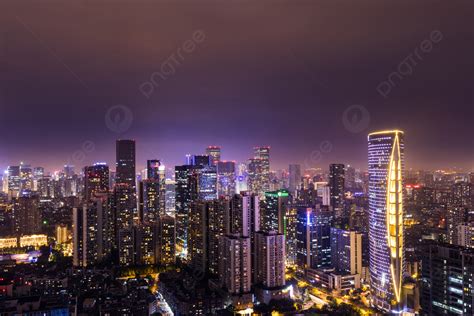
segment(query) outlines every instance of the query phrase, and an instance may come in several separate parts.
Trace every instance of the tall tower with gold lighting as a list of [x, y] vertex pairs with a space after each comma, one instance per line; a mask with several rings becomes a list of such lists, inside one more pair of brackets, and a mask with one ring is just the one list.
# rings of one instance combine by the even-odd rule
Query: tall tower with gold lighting
[[404, 269], [404, 242], [403, 219], [403, 183], [404, 161], [404, 132], [397, 130], [373, 132], [368, 135], [369, 198], [369, 238], [370, 260], [370, 276], [372, 296], [372, 304], [382, 310], [395, 312], [400, 310], [402, 294], [401, 293]]

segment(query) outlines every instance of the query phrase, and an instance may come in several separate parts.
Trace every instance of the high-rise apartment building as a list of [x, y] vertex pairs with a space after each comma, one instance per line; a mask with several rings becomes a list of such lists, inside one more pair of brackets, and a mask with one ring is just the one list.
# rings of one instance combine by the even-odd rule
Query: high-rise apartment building
[[15, 231], [16, 235], [20, 236], [40, 233], [42, 221], [41, 212], [39, 208], [39, 197], [36, 195], [26, 191], [22, 194], [17, 198], [16, 197], [13, 206], [13, 215], [14, 219]]
[[219, 278], [222, 284], [230, 294], [241, 294], [250, 292], [251, 288], [251, 249], [250, 238], [236, 235], [226, 235], [219, 238]]
[[113, 216], [110, 207], [107, 193], [97, 193], [81, 207], [77, 207], [73, 208], [73, 265], [84, 267], [99, 263], [110, 254], [114, 237]]
[[422, 271], [421, 276], [422, 284], [421, 299], [422, 315], [474, 315], [474, 249], [446, 244], [430, 244], [423, 248], [422, 259]]
[[175, 218], [167, 215], [160, 215], [158, 221], [155, 225], [154, 239], [155, 249], [155, 254], [156, 258], [155, 262], [163, 266], [172, 265], [176, 262], [176, 251], [175, 247], [176, 243], [176, 231]]
[[260, 284], [267, 288], [271, 288], [280, 287], [285, 285], [285, 238], [283, 234], [279, 234], [275, 232], [257, 232], [255, 238], [257, 259], [255, 270], [256, 275], [255, 280], [257, 284]]

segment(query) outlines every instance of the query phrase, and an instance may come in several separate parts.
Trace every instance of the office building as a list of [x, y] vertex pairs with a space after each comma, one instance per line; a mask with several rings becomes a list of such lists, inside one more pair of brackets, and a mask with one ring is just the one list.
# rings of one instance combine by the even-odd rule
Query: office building
[[404, 160], [404, 134], [399, 130], [370, 133], [368, 137], [369, 189], [369, 237], [370, 259], [370, 278], [373, 306], [386, 311], [396, 311], [400, 309], [402, 282], [404, 271], [404, 245], [403, 222], [403, 182]]
[[324, 206], [316, 205], [316, 207], [299, 207], [297, 211], [296, 246], [296, 261], [299, 269], [314, 268], [312, 269], [329, 268], [331, 265], [331, 225], [333, 218], [333, 213], [329, 210], [328, 206]]
[[328, 185], [330, 190], [330, 205], [332, 206], [336, 219], [339, 220], [347, 216], [344, 213], [344, 207], [345, 173], [345, 168], [344, 164], [330, 164], [329, 171], [329, 181]]
[[116, 140], [116, 172], [115, 183], [128, 184], [132, 191], [136, 191], [136, 176], [135, 153], [135, 140]]
[[18, 196], [21, 188], [20, 166], [8, 166], [7, 171], [8, 194], [10, 200], [11, 199]]
[[221, 159], [221, 148], [218, 146], [208, 146], [206, 149], [206, 155], [210, 157], [210, 161], [211, 165], [217, 166], [218, 163]]
[[218, 196], [228, 196], [230, 197], [234, 195], [236, 191], [236, 185], [235, 178], [236, 180], [235, 167], [235, 161], [219, 161], [217, 164], [217, 191]]
[[350, 274], [352, 275], [357, 274], [362, 275], [362, 234], [355, 231], [351, 231], [342, 229], [341, 228], [331, 227], [331, 244], [332, 266], [336, 272], [343, 274]]
[[109, 189], [109, 167], [104, 163], [96, 163], [92, 166], [86, 166], [84, 169], [84, 196], [86, 201], [90, 200], [95, 194], [108, 193]]

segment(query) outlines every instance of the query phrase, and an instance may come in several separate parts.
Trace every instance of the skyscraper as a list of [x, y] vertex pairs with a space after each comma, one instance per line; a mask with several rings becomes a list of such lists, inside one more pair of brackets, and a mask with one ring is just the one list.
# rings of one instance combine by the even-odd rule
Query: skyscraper
[[355, 231], [346, 230], [339, 228], [331, 227], [331, 249], [332, 265], [336, 270], [338, 272], [352, 274], [362, 274], [362, 234]]
[[217, 171], [215, 166], [209, 165], [209, 157], [193, 155], [188, 161], [192, 163], [191, 165], [175, 166], [175, 179], [176, 183], [175, 190], [176, 193], [175, 198], [177, 226], [176, 225], [177, 239], [177, 251], [184, 254], [187, 249], [188, 235], [188, 224], [189, 220], [190, 206], [193, 201], [210, 201], [217, 198]]
[[110, 253], [113, 237], [113, 221], [112, 214], [109, 207], [107, 194], [101, 193], [97, 193], [81, 207], [73, 208], [73, 264], [76, 266], [82, 266], [84, 267], [95, 264], [101, 261]]
[[21, 190], [32, 190], [33, 188], [33, 174], [31, 166], [26, 164], [21, 163], [20, 168], [21, 188]]
[[134, 245], [133, 218], [136, 210], [136, 201], [133, 190], [127, 183], [117, 183], [114, 188], [113, 203], [114, 201], [115, 217], [116, 245], [119, 251], [119, 260], [122, 265], [128, 265], [133, 264], [134, 260], [134, 253], [133, 255]]
[[247, 186], [249, 191], [255, 194], [262, 196], [265, 191], [264, 186], [263, 163], [262, 159], [258, 158], [252, 158], [248, 160], [247, 173]]
[[135, 140], [116, 140], [116, 177], [115, 182], [118, 183], [127, 184], [131, 187], [132, 191], [136, 191], [136, 177], [135, 154]]
[[181, 166], [175, 166], [175, 199], [176, 233], [177, 252], [183, 254], [187, 247], [188, 224], [191, 202], [196, 198], [195, 193], [197, 190], [195, 181], [191, 177], [193, 167], [189, 165], [183, 165]]
[[270, 147], [268, 146], [262, 146], [258, 147], [254, 147], [254, 157], [255, 159], [259, 159], [261, 160], [262, 182], [263, 188], [262, 188], [264, 192], [269, 191], [270, 191]]
[[135, 243], [134, 238], [133, 221], [136, 216], [138, 219], [137, 204], [136, 175], [135, 156], [135, 140], [116, 140], [116, 174], [114, 192], [114, 197], [116, 220], [116, 227], [117, 245], [119, 252], [119, 260], [121, 265], [128, 265], [133, 264], [135, 259], [134, 254]]
[[228, 234], [230, 205], [230, 201], [228, 197], [220, 197], [220, 198], [209, 203], [208, 225], [209, 237], [208, 243], [209, 243], [208, 249], [209, 265], [209, 272], [213, 275], [218, 275], [218, 271], [220, 258], [219, 249], [219, 239], [226, 234]]
[[327, 206], [316, 205], [316, 207], [299, 207], [297, 212], [296, 245], [297, 250], [296, 258], [298, 266], [303, 269], [306, 268], [311, 268], [315, 269], [320, 268], [328, 268], [331, 264], [331, 242], [330, 237], [333, 214]]
[[155, 223], [160, 215], [160, 181], [151, 178], [141, 181], [140, 186], [140, 201], [143, 202], [141, 215], [140, 218], [142, 222], [151, 223]]
[[200, 271], [204, 273], [208, 271], [209, 265], [208, 259], [209, 257], [209, 213], [213, 204], [209, 201], [196, 201], [191, 203], [189, 218], [188, 238], [187, 243], [188, 248], [187, 256], [190, 266], [197, 271]]
[[285, 226], [286, 214], [288, 206], [289, 193], [285, 190], [278, 190], [280, 191], [265, 192], [265, 198], [263, 202], [264, 206], [261, 226], [264, 231], [277, 231], [278, 233], [285, 234]]
[[8, 166], [7, 171], [8, 192], [9, 200], [13, 197], [17, 197], [20, 191], [21, 187], [20, 166]]
[[289, 167], [289, 190], [292, 195], [295, 195], [296, 190], [298, 189], [301, 182], [301, 166], [298, 164], [290, 164]]
[[368, 135], [369, 198], [369, 237], [370, 259], [370, 275], [372, 295], [372, 304], [381, 309], [388, 311], [399, 309], [404, 269], [404, 245], [403, 222], [403, 182], [404, 160], [404, 133], [398, 130], [375, 132]]
[[474, 315], [474, 295], [473, 291], [474, 285], [474, 249], [461, 247], [447, 244], [430, 244], [423, 248], [422, 259], [422, 284], [421, 303], [423, 314], [430, 315]]
[[257, 274], [256, 281], [257, 283], [261, 283], [267, 288], [277, 287], [285, 285], [285, 239], [283, 234], [279, 234], [275, 232], [258, 232], [256, 235], [256, 252], [258, 255], [257, 259], [256, 274]]
[[39, 208], [39, 197], [29, 192], [24, 192], [24, 194], [21, 194], [15, 201], [13, 205], [13, 210], [15, 226], [15, 231], [18, 236], [24, 235], [35, 234], [40, 232], [41, 228], [41, 211]]
[[250, 238], [236, 235], [226, 235], [219, 238], [219, 278], [222, 284], [230, 294], [240, 294], [250, 292], [251, 288], [251, 251]]
[[352, 190], [356, 188], [355, 175], [355, 168], [349, 165], [347, 165], [345, 172], [345, 187], [348, 189]]
[[109, 187], [109, 167], [104, 163], [96, 163], [92, 166], [86, 166], [84, 169], [84, 191], [85, 201], [89, 200], [97, 193], [108, 193]]
[[221, 148], [218, 146], [208, 146], [206, 149], [206, 156], [207, 154], [210, 158], [212, 166], [213, 164], [215, 167], [220, 160], [221, 156]]
[[332, 206], [336, 219], [342, 219], [344, 216], [343, 212], [344, 210], [344, 204], [345, 172], [345, 168], [344, 164], [330, 164], [329, 171], [329, 177], [330, 199], [330, 205]]
[[153, 160], [147, 160], [147, 170], [146, 168], [147, 175], [147, 179], [159, 179], [160, 169], [161, 164], [160, 160], [155, 159]]
[[170, 265], [174, 264], [176, 259], [175, 252], [176, 231], [175, 228], [175, 218], [167, 215], [160, 215], [158, 222], [155, 226], [154, 236], [155, 252], [156, 257], [155, 262], [164, 266]]
[[219, 161], [217, 164], [217, 184], [218, 196], [231, 196], [235, 194], [236, 188], [235, 177], [236, 179], [235, 170], [235, 161]]

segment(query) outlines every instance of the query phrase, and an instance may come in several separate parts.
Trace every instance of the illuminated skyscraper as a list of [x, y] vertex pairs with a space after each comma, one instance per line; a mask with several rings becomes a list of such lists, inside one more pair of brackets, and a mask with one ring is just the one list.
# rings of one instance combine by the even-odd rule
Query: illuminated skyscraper
[[28, 191], [23, 191], [24, 194], [20, 194], [20, 196], [15, 199], [15, 203], [13, 205], [13, 212], [15, 227], [15, 231], [18, 236], [24, 235], [35, 234], [39, 233], [41, 230], [41, 211], [39, 208], [39, 197], [35, 195]]
[[117, 183], [128, 184], [132, 190], [132, 191], [136, 191], [136, 181], [135, 152], [135, 140], [116, 140], [116, 177], [115, 182]]
[[352, 274], [362, 274], [362, 241], [363, 237], [361, 233], [354, 231], [346, 230], [339, 228], [331, 227], [331, 255], [332, 265], [338, 272]]
[[288, 191], [284, 190], [277, 191], [265, 192], [265, 198], [263, 202], [264, 206], [261, 227], [262, 225], [262, 230], [267, 232], [271, 231], [275, 231], [281, 234], [286, 234], [285, 227], [286, 229], [285, 223], [288, 204], [289, 195]]
[[158, 222], [155, 226], [154, 236], [155, 250], [155, 257], [156, 255], [155, 263], [160, 264], [163, 266], [174, 264], [176, 259], [175, 252], [176, 231], [175, 228], [175, 218], [167, 215], [160, 215]]
[[134, 217], [138, 218], [137, 205], [136, 179], [135, 156], [135, 140], [116, 140], [116, 174], [114, 192], [114, 197], [116, 220], [116, 232], [117, 240], [116, 244], [119, 251], [119, 260], [121, 265], [129, 265], [134, 263], [134, 238], [133, 223]]
[[265, 191], [263, 181], [264, 181], [263, 172], [263, 163], [262, 159], [258, 158], [252, 158], [248, 160], [247, 175], [247, 182], [248, 190], [251, 192], [262, 196]]
[[97, 163], [92, 166], [86, 166], [84, 170], [84, 193], [86, 201], [90, 200], [96, 193], [108, 193], [109, 187], [109, 167], [104, 163]]
[[219, 250], [219, 238], [224, 236], [228, 231], [228, 221], [230, 209], [230, 199], [226, 197], [222, 197], [209, 203], [208, 226], [209, 235], [208, 242], [209, 272], [213, 275], [218, 275], [218, 267], [220, 259]]
[[333, 213], [329, 210], [328, 206], [324, 206], [316, 205], [316, 208], [300, 206], [297, 211], [296, 246], [296, 262], [300, 269], [309, 268], [317, 269], [330, 267], [331, 263], [331, 242], [330, 238], [331, 228], [331, 224], [333, 217]]
[[230, 294], [240, 294], [250, 292], [251, 288], [251, 249], [250, 238], [236, 235], [228, 235], [219, 237], [219, 278], [222, 284]]
[[467, 248], [446, 244], [433, 244], [435, 243], [424, 246], [422, 254], [421, 289], [421, 304], [423, 315], [474, 315], [474, 294], [473, 290], [474, 284], [473, 278], [474, 272], [474, 249]]
[[159, 179], [160, 169], [161, 164], [160, 160], [154, 159], [152, 160], [147, 160], [147, 170], [146, 168], [147, 175], [147, 179]]
[[121, 265], [129, 265], [134, 263], [134, 248], [133, 223], [133, 217], [136, 210], [136, 201], [133, 190], [127, 183], [118, 183], [115, 185], [113, 198], [115, 211], [115, 217], [116, 245], [119, 251], [119, 260]]
[[107, 194], [101, 193], [97, 193], [81, 207], [73, 208], [73, 265], [86, 267], [97, 263], [101, 261], [110, 254], [113, 237], [113, 227], [112, 214], [109, 207]]
[[140, 218], [142, 222], [153, 223], [157, 221], [160, 211], [159, 180], [151, 179], [147, 179], [140, 182], [140, 198], [139, 196], [140, 204]]
[[31, 166], [26, 164], [21, 163], [20, 168], [21, 188], [21, 190], [32, 190], [33, 188], [33, 174]]
[[283, 234], [279, 234], [275, 232], [258, 232], [255, 239], [257, 258], [255, 271], [256, 275], [255, 279], [257, 284], [261, 284], [267, 288], [273, 288], [280, 287], [285, 285], [285, 238]]
[[344, 185], [345, 176], [344, 172], [345, 168], [344, 164], [330, 164], [329, 171], [329, 177], [330, 199], [330, 205], [332, 206], [336, 219], [340, 219], [344, 217], [343, 210], [344, 212], [344, 191], [345, 183]]
[[221, 155], [221, 148], [218, 146], [208, 146], [206, 149], [206, 155], [208, 155], [209, 156], [211, 161], [210, 161], [212, 165], [216, 166], [219, 161], [220, 161]]
[[381, 309], [388, 311], [398, 310], [400, 305], [402, 284], [404, 269], [404, 243], [403, 220], [403, 182], [404, 160], [404, 135], [402, 131], [394, 130], [377, 132], [369, 134], [368, 139], [369, 196], [369, 237], [370, 259], [370, 276], [372, 295], [372, 304]]
[[8, 166], [7, 173], [8, 191], [8, 195], [10, 199], [13, 197], [17, 197], [20, 191], [21, 186], [20, 167], [21, 166]]
[[177, 253], [184, 254], [187, 247], [188, 225], [190, 208], [192, 200], [195, 198], [196, 184], [190, 176], [192, 173], [192, 166], [188, 165], [181, 166], [175, 166], [175, 206], [176, 228], [176, 239]]
[[236, 176], [235, 175], [235, 161], [221, 161], [217, 163], [218, 196], [232, 196], [235, 192], [236, 187], [235, 180]]
[[270, 191], [270, 147], [268, 146], [263, 146], [259, 147], [254, 147], [254, 158], [262, 160], [261, 161], [262, 183], [262, 188], [264, 192], [269, 191]]
[[44, 176], [44, 168], [42, 167], [35, 167], [33, 170], [33, 189], [34, 191], [38, 191], [38, 184], [39, 180], [43, 178]]

